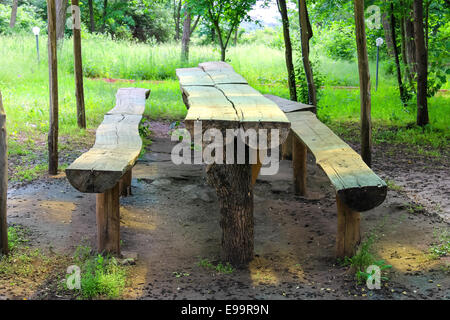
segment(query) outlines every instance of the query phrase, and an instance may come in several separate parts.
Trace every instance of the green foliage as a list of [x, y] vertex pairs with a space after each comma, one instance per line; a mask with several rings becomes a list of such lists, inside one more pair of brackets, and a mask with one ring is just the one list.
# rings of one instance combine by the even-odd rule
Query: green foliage
[[127, 274], [126, 267], [119, 264], [118, 260], [114, 257], [110, 255], [103, 256], [99, 254], [95, 255], [92, 252], [91, 248], [88, 246], [78, 246], [74, 255], [74, 262], [81, 267], [81, 289], [80, 293], [83, 298], [91, 299], [94, 298], [105, 297], [110, 299], [119, 298], [126, 284], [126, 278]]
[[[381, 271], [391, 268], [393, 266], [385, 264], [384, 260], [377, 260], [374, 256], [371, 251], [375, 238], [375, 237], [372, 233], [365, 241], [361, 243], [356, 254], [352, 258], [347, 257], [343, 260], [344, 265], [350, 266], [355, 272], [355, 277], [359, 285], [366, 281], [371, 274], [366, 272], [367, 268], [371, 265], [379, 266]], [[381, 279], [386, 281], [388, 278], [382, 276]]]
[[437, 229], [434, 233], [435, 240], [433, 244], [430, 248], [429, 251], [432, 259], [438, 259], [450, 255], [450, 232], [447, 230], [437, 231]]
[[216, 265], [215, 265], [207, 259], [201, 259], [199, 263], [197, 264], [201, 267], [207, 269], [214, 270], [219, 273], [226, 274], [230, 274], [234, 272], [234, 268], [229, 264], [231, 263], [222, 264], [224, 263], [220, 262]]
[[15, 33], [26, 33], [31, 34], [31, 30], [35, 25], [41, 28], [44, 33], [45, 31], [45, 23], [36, 13], [36, 7], [28, 5], [23, 5], [19, 6], [17, 10], [16, 23], [14, 29], [10, 29], [11, 6], [0, 3], [0, 35], [10, 34]]
[[[299, 53], [295, 66], [296, 85], [298, 85], [297, 90], [298, 100], [306, 104], [310, 103], [309, 102], [308, 89], [306, 76], [303, 65], [303, 60], [301, 57], [301, 53]], [[324, 74], [322, 73], [320, 65], [320, 61], [317, 59], [311, 59], [311, 67], [313, 71], [314, 84], [316, 91], [316, 98], [318, 103], [323, 93], [322, 87], [325, 83], [326, 79]]]
[[21, 226], [17, 225], [15, 226], [10, 226], [8, 229], [8, 238], [9, 248], [11, 251], [15, 251], [17, 249], [22, 245], [30, 241], [26, 238], [28, 231], [28, 230]]
[[355, 31], [353, 26], [346, 23], [342, 21], [335, 21], [330, 24], [329, 28], [325, 30], [321, 30], [319, 38], [324, 42], [325, 51], [328, 57], [338, 60], [350, 61], [354, 61], [356, 53]]

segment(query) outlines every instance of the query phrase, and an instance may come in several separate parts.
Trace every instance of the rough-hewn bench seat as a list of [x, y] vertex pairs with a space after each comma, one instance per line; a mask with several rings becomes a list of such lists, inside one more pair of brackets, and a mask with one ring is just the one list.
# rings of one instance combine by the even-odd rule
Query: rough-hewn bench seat
[[104, 120], [96, 131], [96, 140], [93, 147], [74, 161], [66, 170], [66, 176], [73, 187], [84, 193], [97, 193], [97, 201], [96, 210], [97, 214], [98, 250], [101, 251], [120, 253], [120, 230], [119, 199], [120, 195], [126, 196], [131, 194], [131, 187], [132, 169], [142, 149], [142, 141], [140, 137], [138, 128], [145, 108], [145, 103], [150, 93], [150, 90], [138, 88], [120, 88], [116, 96], [116, 106], [104, 116]]
[[[360, 241], [360, 213], [377, 207], [385, 200], [387, 192], [386, 183], [373, 172], [364, 162], [359, 154], [337, 136], [324, 124], [318, 120], [314, 113], [303, 109], [298, 112], [289, 112], [285, 114], [291, 122], [292, 146], [292, 160], [294, 172], [294, 184], [297, 195], [306, 195], [306, 171], [307, 149], [313, 154], [317, 165], [323, 170], [330, 180], [336, 191], [338, 217], [337, 236], [337, 257], [353, 256]], [[277, 103], [284, 104], [281, 100]]]

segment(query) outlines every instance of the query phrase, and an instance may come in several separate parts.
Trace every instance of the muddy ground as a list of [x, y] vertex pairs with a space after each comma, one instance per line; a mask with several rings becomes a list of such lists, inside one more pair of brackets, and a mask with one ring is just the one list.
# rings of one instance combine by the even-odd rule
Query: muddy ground
[[[450, 299], [449, 257], [430, 259], [429, 248], [436, 240], [436, 235], [450, 228], [450, 178], [447, 158], [431, 160], [408, 153], [406, 149], [377, 146], [374, 155], [374, 171], [383, 178], [393, 181], [400, 187], [389, 191], [386, 201], [376, 209], [363, 213], [361, 225], [363, 236], [373, 232], [378, 236], [373, 248], [377, 256], [393, 266], [387, 273], [389, 280], [383, 282], [382, 289], [370, 291], [363, 285], [357, 285], [353, 275], [334, 258], [337, 219], [334, 192], [326, 177], [310, 158], [308, 169], [309, 193], [307, 197], [295, 196], [293, 190], [291, 161], [282, 161], [279, 175], [259, 178], [254, 189], [255, 257], [247, 269], [235, 270], [230, 274], [224, 274], [199, 266], [201, 259], [207, 259], [215, 264], [220, 262], [221, 236], [219, 208], [214, 190], [206, 184], [202, 166], [187, 165], [175, 166], [170, 161], [171, 143], [168, 136], [169, 123], [152, 122], [152, 144], [133, 170], [132, 197], [121, 198], [121, 237], [123, 254], [138, 253], [138, 260], [132, 271], [132, 285], [127, 288], [124, 297], [128, 299]], [[95, 248], [95, 194], [81, 194], [70, 186], [63, 173], [54, 178], [46, 177], [28, 185], [10, 190], [8, 198], [8, 223], [22, 225], [30, 230], [30, 246], [71, 256], [78, 245], [85, 241]], [[0, 297], [11, 299], [65, 299], [71, 296], [62, 296], [55, 292], [56, 272], [51, 272], [27, 288], [12, 285], [7, 281], [0, 281]], [[67, 266], [61, 263], [59, 272], [63, 274]]]

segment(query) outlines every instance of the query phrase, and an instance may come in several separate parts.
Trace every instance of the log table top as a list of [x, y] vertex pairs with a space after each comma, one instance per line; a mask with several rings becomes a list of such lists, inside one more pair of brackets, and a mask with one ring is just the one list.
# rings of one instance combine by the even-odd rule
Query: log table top
[[243, 77], [235, 72], [231, 66], [223, 62], [205, 62], [194, 68], [185, 68], [176, 70], [185, 103], [189, 111], [185, 119], [186, 127], [190, 130], [196, 120], [202, 121], [203, 128], [231, 129], [242, 127], [246, 130], [250, 128], [256, 129], [280, 129], [280, 143], [284, 141], [290, 128], [290, 122], [281, 109], [273, 102], [251, 87]]

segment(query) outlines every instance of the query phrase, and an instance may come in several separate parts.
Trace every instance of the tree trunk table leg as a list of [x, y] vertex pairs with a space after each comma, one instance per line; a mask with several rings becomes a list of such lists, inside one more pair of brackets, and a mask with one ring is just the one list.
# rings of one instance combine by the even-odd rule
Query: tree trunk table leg
[[119, 183], [120, 195], [124, 197], [126, 197], [132, 195], [131, 189], [132, 175], [132, 169], [131, 169], [125, 173], [123, 177], [120, 179]]
[[292, 137], [292, 147], [293, 152], [292, 157], [293, 169], [294, 181], [295, 193], [298, 195], [305, 196], [306, 192], [307, 162], [307, 147], [300, 139]]
[[285, 141], [282, 145], [281, 147], [282, 153], [282, 160], [291, 160], [292, 158], [293, 139], [294, 139], [291, 132], [290, 131]]
[[359, 245], [361, 240], [360, 231], [360, 213], [351, 209], [342, 201], [338, 195], [336, 195], [337, 207], [337, 216], [338, 220], [337, 227], [336, 250], [336, 254], [338, 258], [351, 257], [356, 253], [357, 246]]
[[116, 186], [111, 189], [106, 191], [105, 193], [97, 194], [96, 205], [97, 231], [97, 237], [98, 251], [101, 252], [120, 254], [120, 224], [119, 183], [117, 183]]
[[222, 165], [212, 164], [207, 168], [208, 182], [215, 187], [219, 200], [221, 212], [222, 242], [223, 256], [224, 260], [236, 266], [245, 265], [253, 259], [254, 239], [253, 200], [252, 171], [250, 164], [232, 164]]

